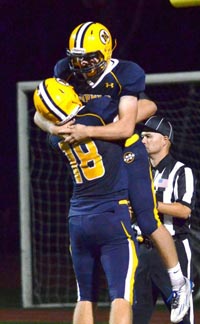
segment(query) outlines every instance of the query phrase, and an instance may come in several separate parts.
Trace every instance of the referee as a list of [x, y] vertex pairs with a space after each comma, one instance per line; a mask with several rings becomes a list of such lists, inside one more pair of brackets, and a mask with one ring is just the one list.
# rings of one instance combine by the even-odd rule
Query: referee
[[[161, 220], [168, 230], [174, 239], [180, 263], [184, 276], [192, 280], [191, 265], [191, 249], [189, 240], [191, 211], [194, 207], [195, 201], [195, 181], [193, 173], [191, 169], [181, 162], [176, 160], [170, 153], [170, 148], [173, 143], [173, 129], [171, 123], [164, 118], [157, 116], [153, 116], [146, 121], [141, 134], [142, 141], [145, 146], [149, 156], [151, 164], [157, 201], [157, 205]], [[177, 296], [173, 296], [169, 276], [157, 252], [149, 238], [141, 235], [138, 240], [140, 243], [140, 251], [139, 264], [136, 277], [135, 287], [134, 324], [149, 324], [158, 297], [161, 296], [169, 310], [177, 305], [173, 302]], [[189, 312], [180, 323], [185, 324], [194, 324], [193, 303], [191, 296], [190, 301], [190, 308]]]

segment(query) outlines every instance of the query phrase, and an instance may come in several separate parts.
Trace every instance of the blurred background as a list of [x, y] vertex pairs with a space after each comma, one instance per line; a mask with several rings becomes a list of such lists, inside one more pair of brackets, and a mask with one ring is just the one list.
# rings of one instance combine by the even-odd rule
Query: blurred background
[[63, 0], [40, 0], [30, 1], [0, 0], [1, 60], [1, 142], [2, 146], [0, 158], [1, 182], [0, 211], [1, 222], [0, 231], [0, 288], [8, 290], [8, 288], [20, 288], [20, 245], [19, 222], [18, 177], [17, 117], [16, 102], [16, 82], [38, 80], [52, 76], [54, 65], [58, 59], [64, 57], [68, 43], [68, 38], [73, 28], [80, 23], [87, 21], [98, 21], [106, 25], [111, 32], [112, 36], [117, 39], [118, 45], [114, 52], [113, 57], [131, 60], [141, 65], [147, 74], [154, 73], [193, 71], [200, 71], [200, 7], [174, 9], [167, 0], [155, 0], [151, 1], [143, 0], [120, 1], [98, 0], [75, 0], [71, 1]]

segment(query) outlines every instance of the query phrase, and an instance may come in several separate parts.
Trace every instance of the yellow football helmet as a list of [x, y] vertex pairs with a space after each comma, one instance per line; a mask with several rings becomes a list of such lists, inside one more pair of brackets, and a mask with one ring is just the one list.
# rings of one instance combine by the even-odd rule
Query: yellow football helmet
[[105, 26], [100, 23], [96, 22], [87, 22], [79, 25], [73, 30], [70, 36], [69, 41], [69, 49], [67, 50], [67, 54], [70, 59], [70, 67], [73, 72], [78, 76], [82, 75], [86, 79], [92, 80], [96, 79], [103, 73], [107, 66], [111, 58], [113, 49], [112, 46], [112, 39], [111, 35], [109, 31]]
[[48, 78], [41, 82], [38, 86], [34, 92], [33, 98], [35, 109], [44, 117], [54, 123], [61, 124], [72, 118], [76, 115], [82, 105], [82, 104], [78, 96], [74, 90], [75, 89], [63, 80], [56, 78]]

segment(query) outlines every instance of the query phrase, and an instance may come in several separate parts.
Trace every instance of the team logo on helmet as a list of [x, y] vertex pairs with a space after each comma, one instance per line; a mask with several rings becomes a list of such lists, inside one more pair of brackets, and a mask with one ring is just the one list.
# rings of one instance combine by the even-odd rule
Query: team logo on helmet
[[123, 158], [124, 162], [128, 164], [132, 163], [135, 159], [135, 154], [132, 152], [125, 152], [123, 156]]
[[110, 37], [107, 31], [103, 29], [101, 30], [100, 31], [100, 39], [103, 44], [105, 44], [109, 41], [107, 40], [110, 40]]

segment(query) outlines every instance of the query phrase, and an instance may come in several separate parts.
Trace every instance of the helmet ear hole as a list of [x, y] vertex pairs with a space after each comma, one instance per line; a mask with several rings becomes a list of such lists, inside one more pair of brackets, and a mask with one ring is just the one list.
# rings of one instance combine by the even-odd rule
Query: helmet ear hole
[[[79, 25], [73, 30], [70, 36], [69, 41], [69, 49], [67, 50], [67, 54], [70, 58], [70, 67], [72, 71], [76, 74], [82, 74], [87, 79], [91, 79], [99, 77], [103, 73], [107, 66], [112, 56], [112, 38], [110, 33], [108, 29], [103, 25], [99, 23], [88, 22]], [[81, 65], [77, 63], [78, 59], [83, 61], [86, 59], [86, 55], [89, 55], [90, 55], [90, 64], [85, 63]], [[92, 55], [97, 61], [92, 62]], [[89, 57], [88, 56], [86, 61], [86, 63]]]

